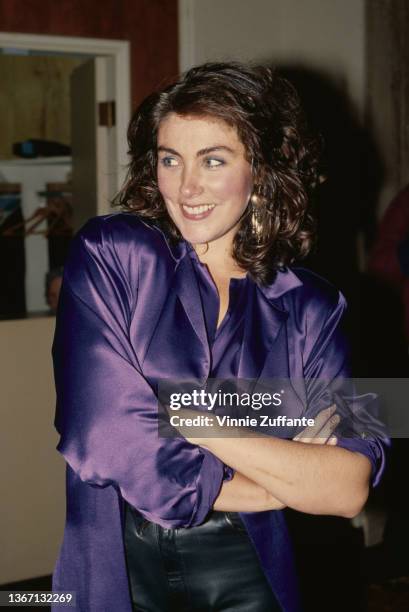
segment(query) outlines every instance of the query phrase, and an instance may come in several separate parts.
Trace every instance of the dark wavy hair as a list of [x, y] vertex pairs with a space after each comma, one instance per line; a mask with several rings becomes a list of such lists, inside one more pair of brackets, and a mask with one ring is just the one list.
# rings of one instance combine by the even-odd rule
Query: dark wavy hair
[[144, 218], [153, 220], [173, 240], [180, 240], [182, 236], [168, 214], [157, 184], [157, 135], [160, 122], [170, 113], [186, 116], [212, 116], [235, 128], [245, 148], [246, 159], [252, 166], [254, 189], [253, 193], [257, 196], [261, 235], [256, 238], [251, 222], [252, 208], [250, 203], [243, 215], [233, 243], [233, 257], [242, 269], [246, 270], [253, 279], [262, 284], [269, 284], [274, 278], [276, 270], [306, 256], [311, 249], [314, 232], [314, 224], [310, 209], [310, 197], [318, 179], [318, 161], [320, 150], [320, 141], [309, 133], [299, 97], [293, 86], [273, 68], [247, 65], [235, 62], [222, 63], [208, 63], [192, 68], [178, 81], [146, 98], [135, 112], [128, 128], [129, 153], [131, 158], [126, 181], [113, 203]]

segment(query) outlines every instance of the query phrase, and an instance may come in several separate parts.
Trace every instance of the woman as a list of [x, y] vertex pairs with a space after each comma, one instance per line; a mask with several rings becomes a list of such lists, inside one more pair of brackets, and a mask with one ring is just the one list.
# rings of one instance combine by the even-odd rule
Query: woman
[[[299, 609], [291, 549], [281, 508], [288, 506], [304, 512], [354, 516], [365, 503], [371, 476], [377, 481], [383, 464], [383, 444], [376, 438], [334, 437], [338, 421], [329, 388], [333, 378], [348, 376], [346, 349], [339, 326], [345, 303], [338, 291], [308, 271], [287, 266], [308, 252], [312, 239], [312, 225], [308, 207], [310, 193], [317, 180], [317, 147], [306, 131], [298, 98], [291, 85], [269, 69], [230, 63], [208, 64], [190, 70], [182, 80], [145, 100], [132, 118], [128, 133], [131, 160], [128, 179], [117, 200], [127, 212], [93, 219], [76, 235], [66, 267], [53, 349], [58, 403], [56, 426], [62, 437], [58, 448], [67, 460], [67, 526], [54, 577], [54, 589], [76, 590], [78, 609], [128, 612], [132, 610], [231, 610], [251, 612]], [[295, 379], [299, 388], [285, 411], [291, 416], [314, 415], [316, 423], [303, 429], [294, 440], [252, 433], [239, 439], [222, 436], [196, 437], [182, 428], [187, 438], [158, 436], [157, 387], [161, 379], [206, 381], [209, 377], [227, 379]]]

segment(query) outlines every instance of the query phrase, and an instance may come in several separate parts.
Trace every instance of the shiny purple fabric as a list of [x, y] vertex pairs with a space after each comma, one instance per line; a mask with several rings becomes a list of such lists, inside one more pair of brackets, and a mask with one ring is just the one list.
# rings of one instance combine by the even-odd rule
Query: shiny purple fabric
[[199, 291], [202, 298], [202, 304], [211, 354], [210, 378], [237, 378], [240, 351], [242, 344], [246, 309], [250, 296], [255, 287], [248, 277], [239, 279], [235, 278], [230, 279], [229, 296], [229, 302], [228, 309], [218, 328], [217, 324], [219, 311], [219, 296], [215, 285], [205, 265], [201, 263], [193, 248], [190, 253], [198, 281]]
[[[86, 612], [132, 612], [122, 538], [124, 498], [147, 518], [166, 527], [187, 527], [201, 523], [211, 508], [226, 475], [224, 465], [210, 453], [181, 440], [157, 437], [157, 379], [164, 378], [205, 380], [209, 377], [212, 358], [199, 290], [188, 243], [182, 242], [172, 246], [158, 228], [149, 226], [133, 215], [121, 213], [91, 219], [75, 238], [65, 270], [53, 347], [57, 398], [56, 427], [61, 437], [58, 449], [67, 460], [67, 515], [64, 539], [53, 577], [53, 589], [77, 591], [77, 609]], [[235, 356], [235, 373], [241, 378], [314, 376], [329, 379], [347, 372], [346, 349], [338, 327], [345, 301], [330, 285], [305, 270], [279, 272], [274, 283], [266, 288], [251, 284], [251, 299], [246, 300], [246, 311]], [[292, 612], [299, 609], [295, 570], [282, 511], [241, 514], [261, 561], [262, 566], [284, 611]], [[383, 466], [383, 446], [379, 440], [344, 439], [339, 444], [368, 455], [377, 479]]]

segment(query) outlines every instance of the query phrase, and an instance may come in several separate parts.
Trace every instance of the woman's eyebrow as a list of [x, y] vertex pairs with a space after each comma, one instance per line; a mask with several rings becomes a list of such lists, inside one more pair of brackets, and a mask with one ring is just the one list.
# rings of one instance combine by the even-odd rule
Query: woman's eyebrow
[[197, 156], [199, 156], [206, 155], [215, 151], [223, 150], [233, 154], [235, 153], [234, 149], [231, 148], [225, 145], [217, 145], [215, 146], [202, 149], [197, 152]]
[[157, 148], [157, 152], [165, 152], [170, 153], [174, 155], [180, 156], [180, 154], [175, 150], [171, 148], [163, 146], [158, 146]]
[[[233, 154], [236, 152], [233, 149], [227, 146], [223, 145], [218, 145], [210, 147], [204, 148], [198, 151], [196, 155], [198, 157], [217, 151], [223, 150]], [[160, 152], [166, 152], [181, 157], [180, 153], [173, 149], [169, 147], [163, 146], [158, 146], [157, 151]]]

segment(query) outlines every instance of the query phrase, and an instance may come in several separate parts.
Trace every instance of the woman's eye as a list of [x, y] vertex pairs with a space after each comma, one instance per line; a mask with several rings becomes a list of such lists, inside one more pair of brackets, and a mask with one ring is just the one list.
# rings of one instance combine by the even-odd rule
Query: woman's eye
[[164, 166], [169, 167], [177, 166], [178, 165], [178, 161], [175, 158], [171, 157], [165, 157], [160, 159], [160, 163]]
[[225, 162], [223, 160], [215, 158], [206, 158], [205, 161], [205, 165], [208, 167], [213, 168], [218, 167], [224, 165]]

